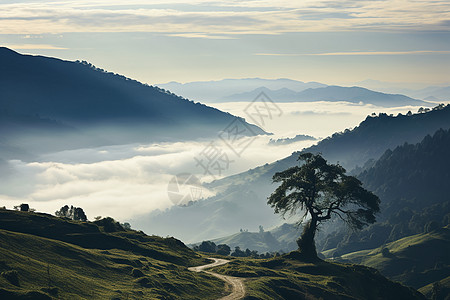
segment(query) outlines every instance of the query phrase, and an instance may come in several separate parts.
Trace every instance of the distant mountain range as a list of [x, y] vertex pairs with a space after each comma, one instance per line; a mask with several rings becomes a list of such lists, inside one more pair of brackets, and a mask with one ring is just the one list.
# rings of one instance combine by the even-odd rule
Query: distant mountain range
[[416, 99], [427, 100], [435, 102], [443, 101], [445, 102], [450, 101], [450, 86], [431, 86], [423, 88], [418, 89], [412, 84], [399, 84], [379, 81], [377, 80], [370, 80], [370, 79], [355, 83], [355, 85], [387, 93], [403, 94]]
[[[31, 148], [35, 152], [77, 147], [84, 147], [133, 142], [145, 142], [161, 140], [185, 140], [216, 135], [237, 118], [232, 115], [186, 99], [153, 86], [149, 86], [123, 76], [107, 72], [86, 62], [71, 62], [53, 58], [38, 56], [22, 55], [2, 46], [0, 50], [0, 64], [2, 68], [0, 75], [0, 132], [2, 136], [0, 146], [9, 154], [19, 148], [25, 152]], [[241, 121], [252, 130], [247, 130], [247, 135], [265, 134], [261, 128]]]
[[196, 101], [199, 101], [207, 103], [212, 102], [220, 102], [228, 96], [234, 94], [248, 92], [263, 87], [274, 90], [283, 89], [287, 89], [298, 92], [311, 88], [325, 87], [325, 84], [314, 82], [305, 82], [288, 79], [272, 79], [250, 78], [246, 78], [242, 79], [227, 79], [216, 81], [202, 81], [185, 83], [171, 82], [163, 84], [157, 84], [157, 86]]
[[[415, 106], [431, 106], [435, 105], [426, 101], [416, 99], [397, 93], [384, 93], [357, 86], [350, 87], [334, 86], [328, 86], [324, 84], [315, 82], [304, 82], [287, 79], [272, 79], [249, 78], [245, 79], [226, 79], [218, 81], [204, 81], [185, 83], [172, 82], [164, 84], [158, 84], [159, 87], [169, 90], [185, 97], [206, 103], [227, 102], [244, 102], [253, 101], [262, 92], [275, 102], [304, 102], [327, 101], [334, 102], [341, 101], [370, 104], [387, 107], [412, 105]], [[435, 91], [435, 94], [441, 96], [446, 93], [444, 89], [442, 92]], [[429, 100], [433, 102], [440, 99], [431, 97]]]
[[379, 106], [388, 107], [405, 106], [409, 105], [416, 106], [433, 106], [434, 104], [420, 100], [413, 99], [404, 95], [394, 94], [387, 94], [370, 90], [364, 88], [356, 87], [326, 86], [328, 87], [311, 88], [298, 92], [285, 88], [277, 90], [273, 90], [263, 87], [244, 93], [231, 95], [222, 99], [225, 101], [252, 101], [262, 92], [264, 93], [275, 102], [306, 102], [325, 101], [332, 102], [343, 101], [353, 103], [358, 103], [371, 104]]

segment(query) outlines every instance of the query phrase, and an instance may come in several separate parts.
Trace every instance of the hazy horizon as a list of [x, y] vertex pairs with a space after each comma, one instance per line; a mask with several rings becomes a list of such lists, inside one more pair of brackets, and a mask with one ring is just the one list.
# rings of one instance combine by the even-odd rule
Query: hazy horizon
[[231, 78], [283, 78], [346, 85], [369, 79], [425, 86], [449, 83], [450, 58], [449, 17], [449, 3], [445, 1], [329, 1], [316, 0], [305, 2], [279, 1], [274, 3], [269, 1], [166, 1], [120, 0], [113, 3], [104, 0], [88, 1], [49, 0], [43, 1], [27, 0], [9, 1], [0, 3], [0, 44], [25, 53], [51, 56], [69, 60], [86, 60], [102, 68], [151, 84], [174, 81], [185, 82]]

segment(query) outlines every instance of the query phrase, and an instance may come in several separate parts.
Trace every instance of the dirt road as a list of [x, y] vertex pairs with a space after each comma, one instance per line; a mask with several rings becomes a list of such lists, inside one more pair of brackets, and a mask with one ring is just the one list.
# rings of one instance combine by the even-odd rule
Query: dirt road
[[211, 258], [207, 258], [214, 261], [213, 263], [205, 265], [194, 267], [189, 268], [190, 271], [199, 272], [204, 272], [211, 275], [216, 277], [224, 281], [231, 286], [232, 293], [224, 297], [220, 298], [220, 300], [237, 300], [242, 299], [245, 295], [245, 286], [242, 278], [235, 277], [223, 275], [210, 271], [206, 271], [206, 269], [225, 264], [230, 261], [223, 259]]

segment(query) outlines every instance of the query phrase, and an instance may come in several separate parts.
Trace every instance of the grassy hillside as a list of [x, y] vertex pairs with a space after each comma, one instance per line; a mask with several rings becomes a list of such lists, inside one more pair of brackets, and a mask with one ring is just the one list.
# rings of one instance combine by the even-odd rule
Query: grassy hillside
[[430, 284], [418, 290], [422, 293], [423, 294], [428, 298], [439, 300], [447, 300], [449, 299], [450, 291], [450, 276], [446, 277], [446, 278], [436, 282], [432, 284]]
[[233, 259], [229, 264], [212, 269], [217, 272], [228, 275], [246, 277], [247, 294], [246, 299], [351, 299], [424, 299], [422, 294], [387, 279], [375, 270], [364, 266], [338, 264], [321, 261], [314, 263], [307, 263], [297, 260], [295, 256], [296, 252], [291, 252], [290, 254], [270, 259], [257, 260], [246, 258]]
[[189, 272], [186, 267], [206, 263], [206, 261], [179, 241], [173, 238], [166, 239], [154, 236], [148, 236], [140, 232], [130, 231], [105, 232], [105, 228], [92, 223], [71, 221], [44, 214], [0, 210], [0, 286], [0, 298], [7, 299], [160, 299], [217, 299], [224, 289], [224, 282], [205, 274]]
[[447, 226], [428, 233], [419, 234], [403, 238], [393, 242], [389, 243], [384, 246], [370, 250], [364, 250], [343, 255], [337, 260], [360, 264], [375, 268], [387, 277], [412, 287], [416, 288], [420, 288], [437, 281], [442, 280], [449, 276], [450, 272], [450, 227]]

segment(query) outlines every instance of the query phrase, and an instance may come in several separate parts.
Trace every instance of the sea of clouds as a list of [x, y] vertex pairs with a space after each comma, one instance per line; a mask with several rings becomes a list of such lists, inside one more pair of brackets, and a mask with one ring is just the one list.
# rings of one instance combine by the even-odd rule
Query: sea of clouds
[[[309, 146], [318, 141], [305, 141], [282, 145], [267, 145], [270, 139], [293, 137], [298, 134], [305, 134], [320, 138], [324, 138], [335, 132], [355, 127], [370, 114], [382, 112], [395, 115], [409, 111], [417, 112], [418, 107], [383, 108], [370, 105], [343, 103], [315, 102], [313, 103], [287, 103], [277, 104], [282, 113], [265, 118], [262, 128], [274, 135], [248, 138], [251, 143], [240, 155], [236, 155], [220, 138], [197, 141], [166, 143], [132, 144], [57, 152], [48, 154], [33, 162], [14, 160], [8, 162], [10, 174], [2, 179], [0, 186], [0, 206], [12, 207], [21, 203], [28, 203], [38, 211], [52, 213], [66, 204], [84, 208], [89, 219], [99, 216], [111, 216], [122, 222], [127, 221], [132, 223], [133, 217], [145, 214], [158, 209], [163, 210], [175, 205], [168, 195], [168, 185], [175, 175], [182, 173], [193, 174], [203, 182], [207, 182], [284, 158], [294, 152]], [[219, 151], [228, 157], [228, 165], [220, 171], [215, 170], [205, 174], [205, 170], [196, 162], [212, 142]], [[248, 119], [244, 111], [250, 103], [219, 103], [213, 105], [220, 109]], [[214, 191], [203, 189], [202, 198], [213, 195]]]

